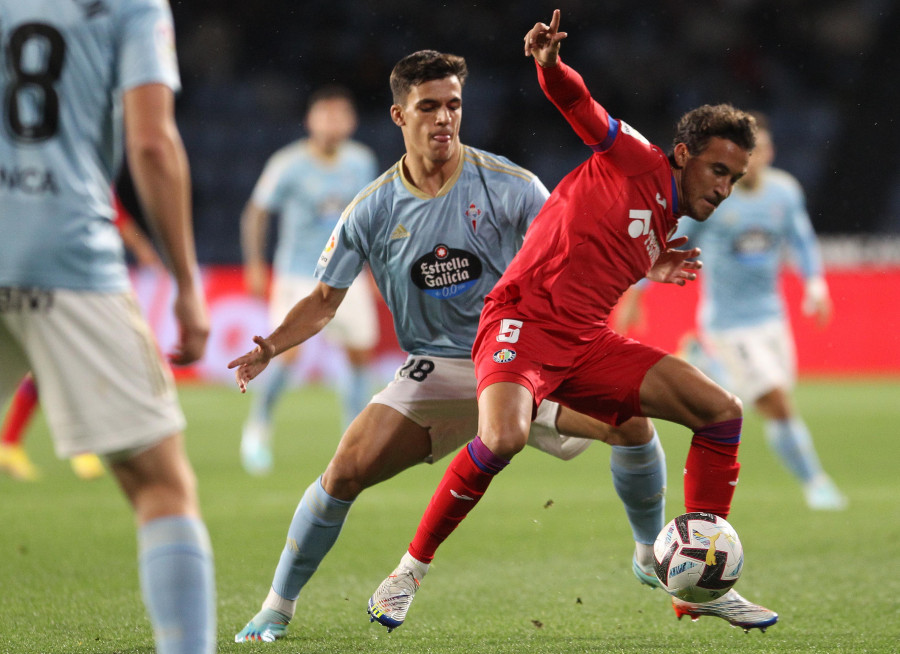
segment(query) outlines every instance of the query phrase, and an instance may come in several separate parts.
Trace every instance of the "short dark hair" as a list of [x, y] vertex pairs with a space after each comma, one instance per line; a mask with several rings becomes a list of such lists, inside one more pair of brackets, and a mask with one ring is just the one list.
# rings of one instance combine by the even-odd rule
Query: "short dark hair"
[[443, 79], [455, 75], [463, 86], [468, 74], [467, 66], [464, 58], [456, 55], [441, 53], [434, 50], [421, 50], [404, 57], [394, 67], [390, 76], [390, 83], [394, 104], [402, 104], [413, 87], [429, 81]]
[[704, 105], [690, 111], [679, 120], [673, 141], [673, 147], [683, 142], [692, 156], [696, 156], [705, 150], [711, 137], [720, 137], [731, 141], [741, 148], [749, 152], [755, 147], [757, 126], [755, 118], [750, 114], [729, 104], [720, 104], [716, 105]]
[[348, 87], [338, 84], [327, 84], [316, 89], [308, 96], [306, 108], [307, 112], [317, 103], [321, 101], [335, 99], [342, 99], [347, 101], [350, 105], [355, 107], [355, 103], [353, 94]]

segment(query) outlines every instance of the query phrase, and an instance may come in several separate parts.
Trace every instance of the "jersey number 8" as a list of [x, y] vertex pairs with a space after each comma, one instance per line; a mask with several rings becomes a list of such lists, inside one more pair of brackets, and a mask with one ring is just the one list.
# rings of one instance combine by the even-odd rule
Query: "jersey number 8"
[[11, 34], [6, 47], [6, 54], [12, 79], [4, 94], [4, 103], [8, 126], [14, 137], [22, 142], [33, 143], [48, 139], [56, 135], [59, 125], [59, 98], [54, 85], [60, 79], [66, 50], [66, 44], [61, 34], [52, 26], [42, 23], [26, 23], [16, 28]]

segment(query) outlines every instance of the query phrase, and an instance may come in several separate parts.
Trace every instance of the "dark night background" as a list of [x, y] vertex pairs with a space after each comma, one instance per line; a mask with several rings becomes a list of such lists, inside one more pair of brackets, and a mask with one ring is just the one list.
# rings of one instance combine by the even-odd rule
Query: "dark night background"
[[398, 59], [415, 50], [430, 48], [465, 56], [471, 73], [464, 91], [463, 142], [501, 154], [538, 174], [550, 189], [589, 153], [539, 90], [531, 61], [522, 55], [522, 36], [537, 20], [548, 22], [553, 8], [562, 9], [562, 29], [570, 33], [561, 55], [584, 76], [595, 98], [658, 145], [668, 148], [675, 121], [687, 110], [704, 103], [726, 102], [769, 113], [777, 150], [776, 165], [793, 173], [804, 185], [814, 226], [822, 234], [900, 234], [900, 137], [894, 109], [900, 77], [900, 11], [892, 0], [724, 0], [703, 2], [659, 1], [453, 2], [282, 0], [172, 0], [183, 86], [177, 114], [192, 165], [198, 249], [202, 263], [239, 263], [239, 215], [267, 158], [277, 148], [302, 135], [302, 115], [308, 93], [321, 84], [339, 81], [355, 91], [361, 122], [356, 137], [377, 150], [381, 170], [395, 162], [403, 152], [401, 133], [389, 120], [389, 72]]

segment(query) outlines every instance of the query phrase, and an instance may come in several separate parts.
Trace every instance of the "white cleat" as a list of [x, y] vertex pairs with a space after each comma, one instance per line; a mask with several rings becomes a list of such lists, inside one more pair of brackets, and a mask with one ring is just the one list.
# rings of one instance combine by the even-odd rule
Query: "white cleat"
[[777, 622], [778, 614], [762, 606], [751, 603], [741, 596], [733, 588], [724, 595], [718, 599], [703, 603], [692, 603], [673, 597], [672, 601], [675, 612], [679, 619], [686, 615], [694, 621], [698, 620], [700, 616], [710, 616], [722, 618], [734, 626], [740, 627], [746, 632], [753, 628], [758, 628], [762, 632]]
[[397, 570], [384, 580], [369, 600], [367, 611], [370, 616], [370, 622], [376, 621], [386, 627], [389, 633], [403, 623], [412, 601], [420, 584], [411, 571], [405, 570]]

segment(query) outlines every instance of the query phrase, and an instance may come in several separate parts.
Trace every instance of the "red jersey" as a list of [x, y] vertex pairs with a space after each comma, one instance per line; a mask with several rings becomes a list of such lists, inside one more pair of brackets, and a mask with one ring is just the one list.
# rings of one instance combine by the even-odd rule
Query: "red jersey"
[[597, 327], [604, 327], [611, 310], [625, 290], [647, 274], [676, 227], [677, 197], [670, 165], [665, 153], [623, 122], [613, 118], [591, 96], [580, 75], [560, 60], [556, 67], [544, 69], [538, 66], [538, 77], [545, 94], [557, 106], [584, 142], [594, 150], [594, 154], [559, 183], [529, 228], [522, 247], [488, 297], [485, 313], [502, 305], [515, 304], [516, 313], [553, 331], [562, 330], [582, 341], [591, 340]]

